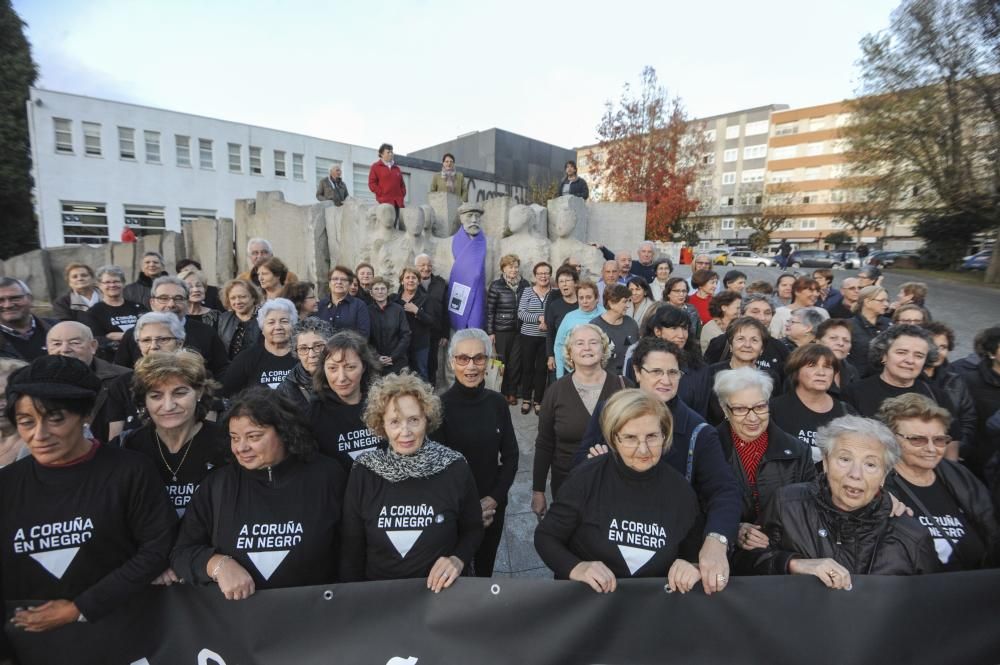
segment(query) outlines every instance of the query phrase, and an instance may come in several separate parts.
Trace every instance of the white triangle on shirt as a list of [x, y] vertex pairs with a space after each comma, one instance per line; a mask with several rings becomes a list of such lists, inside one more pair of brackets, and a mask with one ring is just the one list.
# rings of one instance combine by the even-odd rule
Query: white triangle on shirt
[[279, 565], [283, 562], [290, 550], [283, 550], [279, 551], [248, 552], [248, 556], [265, 580], [268, 580]]
[[183, 517], [186, 511], [186, 507], [179, 507], [175, 509], [177, 514], [178, 519], [179, 519]]
[[405, 557], [424, 530], [420, 530], [406, 530], [386, 531], [386, 534], [399, 553], [401, 557]]
[[74, 559], [80, 548], [78, 547], [62, 549], [30, 554], [31, 558], [35, 559], [41, 565], [57, 579], [61, 579], [68, 567]]
[[617, 545], [620, 552], [632, 575], [633, 575], [641, 568], [656, 554], [656, 550], [650, 550], [621, 545]]
[[357, 459], [362, 453], [367, 452], [368, 449], [360, 449], [356, 450], [352, 450], [348, 451], [348, 454], [351, 458], [353, 460]]
[[952, 546], [948, 539], [944, 538], [934, 538], [934, 544], [938, 557], [942, 564], [947, 564], [950, 560], [953, 550]]
[[280, 382], [276, 383], [267, 383], [270, 389], [276, 389], [279, 387], [280, 383]]

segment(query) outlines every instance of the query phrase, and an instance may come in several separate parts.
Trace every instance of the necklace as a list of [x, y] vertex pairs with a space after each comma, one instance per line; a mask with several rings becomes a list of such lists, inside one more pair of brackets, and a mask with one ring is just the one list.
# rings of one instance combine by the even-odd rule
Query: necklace
[[177, 476], [190, 451], [193, 446], [190, 445], [193, 438], [188, 440], [184, 445], [187, 449], [175, 469], [171, 468], [163, 451], [166, 446], [161, 441], [155, 429], [154, 430], [154, 434], [157, 444], [157, 448], [160, 454], [162, 460], [166, 468], [172, 477], [172, 481], [176, 482], [178, 480]]

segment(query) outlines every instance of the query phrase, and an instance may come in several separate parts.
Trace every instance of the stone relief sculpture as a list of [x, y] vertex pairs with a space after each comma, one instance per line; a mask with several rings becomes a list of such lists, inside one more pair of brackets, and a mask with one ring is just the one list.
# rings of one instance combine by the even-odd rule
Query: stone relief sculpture
[[550, 257], [551, 244], [547, 237], [538, 232], [537, 217], [536, 211], [528, 206], [519, 204], [512, 207], [508, 213], [507, 229], [511, 234], [501, 239], [499, 243], [499, 252], [500, 256], [511, 254], [517, 255], [521, 262], [520, 267], [522, 276], [530, 282], [532, 281], [532, 268], [541, 261], [551, 262]]
[[359, 262], [368, 262], [375, 268], [375, 274], [389, 279], [391, 283], [397, 283], [399, 272], [406, 264], [405, 257], [401, 257], [399, 252], [394, 250], [402, 241], [403, 232], [395, 229], [395, 208], [389, 204], [379, 204], [369, 209], [367, 228], [367, 233], [363, 238], [359, 254], [356, 258], [346, 256], [342, 258], [349, 262], [351, 268]]
[[412, 266], [417, 255], [424, 253], [434, 257], [437, 243], [431, 238], [428, 229], [426, 211], [421, 207], [402, 209], [400, 211], [404, 228], [403, 233], [391, 239], [384, 247], [384, 252], [388, 258], [387, 262], [398, 268], [392, 276], [393, 280], [397, 280], [400, 270], [406, 266]]
[[580, 215], [586, 216], [586, 206], [571, 203], [572, 196], [564, 196], [549, 202], [549, 217], [548, 232], [551, 239], [550, 262], [553, 267], [553, 272], [567, 259], [571, 257], [579, 260], [584, 272], [583, 277], [595, 280], [599, 278], [604, 259], [599, 250], [579, 240], [574, 236], [578, 225], [586, 226], [586, 218], [580, 219]]

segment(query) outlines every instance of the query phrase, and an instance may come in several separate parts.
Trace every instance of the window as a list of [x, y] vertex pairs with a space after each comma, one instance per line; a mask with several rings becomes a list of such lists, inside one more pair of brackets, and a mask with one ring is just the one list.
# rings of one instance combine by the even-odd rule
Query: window
[[809, 131], [816, 131], [824, 129], [827, 125], [827, 121], [825, 117], [819, 117], [817, 118], [810, 118], [809, 123]]
[[734, 205], [734, 197], [730, 196], [728, 197], [722, 197], [720, 204], [721, 207], [730, 207]]
[[261, 147], [249, 146], [249, 170], [252, 175], [262, 175]]
[[241, 144], [228, 143], [228, 167], [230, 172], [238, 173], [242, 173], [241, 148]]
[[354, 163], [352, 172], [353, 180], [353, 196], [359, 200], [359, 202], [374, 203], [375, 199], [368, 186], [369, 167], [364, 164], [360, 164]]
[[160, 132], [146, 130], [144, 132], [145, 154], [147, 163], [160, 163]]
[[739, 205], [744, 206], [751, 206], [760, 205], [762, 202], [762, 194], [759, 192], [747, 192], [741, 194], [739, 200]]
[[845, 203], [847, 200], [847, 195], [845, 190], [836, 189], [831, 191], [830, 196], [830, 203]]
[[721, 223], [720, 230], [732, 230], [735, 228], [735, 224], [734, 219], [731, 218], [721, 219]]
[[798, 133], [798, 122], [790, 122], [788, 123], [783, 123], [775, 126], [775, 130], [774, 135], [777, 136], [792, 135]]
[[816, 230], [816, 219], [801, 219], [800, 222], [800, 230]]
[[804, 204], [817, 203], [818, 199], [816, 192], [803, 192], [802, 195], [802, 203]]
[[303, 155], [301, 154], [293, 153], [292, 158], [292, 167], [293, 179], [298, 180], [304, 180], [304, 174]]
[[820, 179], [820, 175], [821, 169], [818, 167], [810, 167], [805, 169], [805, 173], [804, 180], [816, 180]]
[[830, 178], [840, 178], [844, 177], [847, 171], [847, 168], [845, 164], [835, 164], [830, 166], [830, 170], [829, 175]]
[[771, 150], [771, 160], [777, 160], [794, 158], [796, 156], [797, 146], [785, 146], [783, 147], [775, 148]]
[[733, 162], [737, 160], [738, 154], [738, 149], [728, 149], [724, 151], [724, 162]]
[[704, 138], [706, 142], [713, 143], [716, 141], [716, 130], [713, 129], [704, 131]]
[[726, 139], [737, 139], [740, 135], [740, 126], [738, 125], [727, 126], [725, 135]]
[[831, 150], [833, 153], [838, 154], [843, 153], [847, 151], [849, 147], [849, 142], [846, 140], [840, 139], [842, 140], [837, 140], [832, 143]]
[[735, 184], [736, 180], [736, 172], [728, 172], [722, 174], [722, 179], [721, 181], [723, 185], [730, 185]]
[[747, 136], [751, 136], [763, 134], [767, 134], [769, 130], [769, 121], [765, 120], [752, 122], [745, 124], [744, 135]]
[[100, 244], [108, 241], [106, 203], [61, 202], [63, 234], [65, 244]]
[[100, 124], [89, 122], [83, 122], [82, 125], [84, 140], [85, 155], [98, 157], [102, 156], [101, 145]]
[[[330, 168], [335, 165], [340, 165], [343, 163], [339, 160], [317, 156], [315, 164], [315, 179], [318, 181], [328, 176]], [[367, 181], [366, 179], [365, 189], [367, 190]]]
[[780, 171], [773, 171], [768, 174], [768, 182], [773, 183], [777, 183], [790, 182], [792, 179], [792, 170], [784, 170]]
[[135, 129], [126, 127], [118, 127], [119, 153], [122, 160], [135, 160], [136, 156], [135, 145]]
[[124, 220], [126, 227], [132, 229], [136, 236], [141, 236], [165, 231], [165, 219], [164, 208], [155, 206], [131, 205], [126, 204], [124, 210]]
[[835, 127], [842, 127], [847, 125], [851, 123], [851, 118], [850, 114], [844, 113], [837, 115], [835, 121]]
[[199, 138], [199, 160], [201, 169], [214, 169], [213, 146], [213, 141], [209, 139], [203, 139]]
[[715, 163], [715, 155], [714, 151], [709, 153], [705, 153], [702, 157], [702, 163], [706, 165], [710, 165]]
[[185, 208], [180, 208], [180, 219], [181, 223], [189, 222], [199, 218], [204, 218], [215, 219], [217, 215], [216, 210]]
[[286, 177], [287, 175], [286, 170], [285, 151], [274, 150], [274, 171], [276, 177]]
[[182, 135], [175, 135], [176, 157], [176, 163], [178, 167], [191, 167], [191, 154], [190, 137]]
[[793, 225], [793, 221], [791, 220], [785, 220], [782, 224], [780, 228], [784, 230], [791, 230], [794, 228]]
[[815, 142], [807, 144], [806, 149], [806, 156], [815, 156], [823, 154], [823, 142]]
[[743, 171], [741, 175], [741, 182], [746, 183], [763, 182], [765, 173], [765, 169], [749, 169]]
[[743, 154], [743, 160], [763, 158], [767, 155], [767, 144], [760, 144], [758, 145], [748, 146], [744, 147]]
[[55, 149], [57, 153], [68, 154], [73, 154], [72, 137], [72, 125], [70, 120], [66, 119], [54, 118], [55, 144]]

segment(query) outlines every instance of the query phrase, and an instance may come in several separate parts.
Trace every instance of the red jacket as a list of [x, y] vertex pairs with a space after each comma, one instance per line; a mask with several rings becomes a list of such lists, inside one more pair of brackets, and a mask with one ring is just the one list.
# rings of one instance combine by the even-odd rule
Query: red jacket
[[373, 192], [378, 203], [392, 204], [400, 208], [404, 208], [404, 198], [406, 194], [406, 189], [402, 173], [399, 167], [394, 164], [390, 169], [381, 160], [377, 160], [371, 167], [369, 175], [369, 189]]

